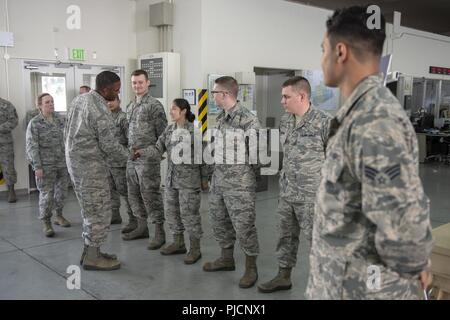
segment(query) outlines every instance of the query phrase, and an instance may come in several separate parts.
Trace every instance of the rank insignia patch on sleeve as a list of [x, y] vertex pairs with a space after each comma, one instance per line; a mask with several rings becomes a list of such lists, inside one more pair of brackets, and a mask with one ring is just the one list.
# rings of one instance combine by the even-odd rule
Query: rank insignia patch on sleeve
[[364, 165], [364, 174], [367, 178], [375, 183], [375, 185], [386, 185], [393, 181], [398, 177], [399, 177], [401, 172], [401, 167], [399, 163], [395, 165], [379, 171], [379, 170], [376, 169], [369, 166]]

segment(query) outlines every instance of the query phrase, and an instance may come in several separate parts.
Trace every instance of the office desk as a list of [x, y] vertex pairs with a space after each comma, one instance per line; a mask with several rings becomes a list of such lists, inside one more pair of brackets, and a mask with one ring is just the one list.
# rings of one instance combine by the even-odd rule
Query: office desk
[[[450, 133], [427, 133], [423, 132], [425, 133], [416, 133], [418, 141], [419, 151], [419, 162], [422, 163], [426, 162], [426, 158], [430, 155], [430, 150], [432, 153], [431, 146], [431, 142], [433, 139], [442, 138], [450, 138]], [[433, 151], [433, 154], [440, 154], [438, 153], [434, 153]]]

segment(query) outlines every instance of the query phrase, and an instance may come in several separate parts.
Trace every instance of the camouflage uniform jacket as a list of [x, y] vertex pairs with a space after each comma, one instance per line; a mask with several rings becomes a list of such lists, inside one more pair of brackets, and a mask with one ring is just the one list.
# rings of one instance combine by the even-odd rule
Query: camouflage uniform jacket
[[[67, 166], [83, 170], [83, 175], [89, 175], [94, 172], [105, 172], [105, 168], [112, 163], [122, 163], [124, 167], [129, 156], [126, 148], [119, 144], [114, 137], [115, 130], [113, 120], [104, 98], [95, 91], [78, 96], [72, 101], [64, 133]], [[95, 179], [95, 175], [90, 178]]]
[[[126, 148], [128, 147], [128, 122], [126, 113], [121, 110], [119, 110], [115, 112], [111, 112], [111, 115], [114, 121], [115, 126], [114, 135], [114, 136], [118, 142]], [[112, 167], [125, 167], [124, 163], [119, 161], [120, 162], [111, 161], [109, 165]]]
[[[406, 292], [411, 283], [426, 266], [432, 247], [432, 240], [429, 216], [429, 201], [424, 192], [418, 172], [418, 146], [415, 132], [404, 110], [388, 88], [384, 87], [380, 75], [374, 75], [366, 78], [359, 84], [331, 121], [326, 156], [316, 202], [312, 246], [310, 258], [310, 275], [306, 296], [313, 299], [366, 299], [391, 296], [395, 290]], [[366, 285], [369, 265], [380, 267], [382, 292], [369, 292]]]
[[[254, 191], [256, 187], [256, 180], [257, 170], [260, 166], [259, 161], [254, 159], [251, 162], [249, 155], [253, 155], [257, 156], [258, 151], [257, 135], [261, 127], [257, 117], [247, 109], [238, 103], [228, 112], [223, 111], [217, 116], [216, 123], [216, 129], [221, 132], [222, 138], [223, 146], [212, 141], [212, 145], [214, 149], [214, 154], [215, 160], [220, 159], [214, 163], [211, 184], [211, 190], [218, 188], [223, 190], [246, 191]], [[227, 146], [227, 141], [233, 141], [229, 134], [235, 130], [240, 130], [248, 135], [248, 139], [244, 142], [240, 140]], [[240, 147], [245, 149], [245, 158], [241, 162], [235, 154], [233, 163], [227, 163], [227, 158], [233, 160], [232, 155], [237, 153]]]
[[12, 103], [6, 100], [0, 98], [0, 144], [9, 144], [13, 143], [12, 135], [12, 131], [18, 124], [18, 116], [15, 108]]
[[27, 159], [34, 170], [42, 169], [44, 166], [48, 167], [48, 166], [60, 168], [66, 167], [63, 135], [65, 123], [65, 118], [53, 112], [53, 121], [46, 120], [42, 114], [40, 114], [31, 119], [28, 125], [26, 135], [26, 149]]
[[[163, 105], [148, 93], [142, 97], [140, 102], [135, 101], [130, 103], [127, 107], [127, 117], [129, 125], [129, 141], [128, 139], [130, 153], [134, 150], [143, 149], [155, 145], [159, 137], [163, 132], [167, 126], [167, 120]], [[132, 163], [159, 163], [159, 156], [157, 159], [149, 157], [141, 157]]]
[[296, 125], [295, 115], [287, 113], [283, 116], [280, 122], [280, 140], [283, 152], [283, 165], [280, 174], [280, 196], [291, 202], [306, 202], [313, 203], [316, 195], [320, 179], [320, 172], [325, 156], [326, 143], [328, 136], [328, 130], [331, 117], [327, 114], [311, 106], [308, 110]]
[[[180, 128], [174, 123], [168, 126], [159, 138], [155, 147], [150, 147], [144, 151], [144, 153], [153, 154], [149, 157], [154, 158], [161, 155], [167, 151], [168, 159], [168, 166], [166, 180], [166, 186], [177, 189], [200, 189], [202, 182], [208, 182], [208, 167], [202, 161], [203, 146], [202, 135], [199, 129], [195, 128], [193, 123], [187, 121], [184, 126]], [[190, 156], [187, 163], [179, 163], [175, 164], [173, 160], [173, 153], [182, 160], [183, 156], [182, 150], [190, 149]], [[188, 142], [188, 145], [183, 145]]]

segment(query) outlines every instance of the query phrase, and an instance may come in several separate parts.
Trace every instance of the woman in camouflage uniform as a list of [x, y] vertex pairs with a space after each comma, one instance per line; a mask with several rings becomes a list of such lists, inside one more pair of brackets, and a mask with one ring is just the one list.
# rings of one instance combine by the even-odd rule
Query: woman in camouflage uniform
[[68, 175], [65, 158], [63, 135], [65, 120], [63, 117], [54, 112], [54, 102], [52, 96], [47, 93], [43, 93], [37, 97], [37, 104], [40, 111], [38, 115], [31, 119], [27, 127], [26, 138], [26, 150], [27, 158], [31, 165], [35, 173], [36, 179], [36, 184], [39, 191], [39, 219], [43, 221], [44, 226], [43, 230], [46, 237], [51, 237], [55, 234], [51, 224], [52, 211], [56, 212], [56, 218], [54, 224], [69, 228], [70, 224], [62, 215], [63, 208], [68, 186]]
[[[169, 227], [173, 235], [173, 242], [159, 251], [164, 255], [181, 254], [186, 253], [183, 232], [187, 229], [190, 239], [190, 249], [184, 260], [185, 264], [193, 264], [201, 258], [200, 245], [200, 239], [202, 235], [201, 219], [199, 210], [201, 197], [200, 191], [208, 189], [208, 170], [201, 160], [195, 161], [202, 151], [201, 134], [194, 135], [195, 128], [193, 122], [195, 117], [190, 108], [189, 102], [184, 99], [175, 99], [170, 110], [171, 119], [175, 122], [168, 126], [159, 138], [156, 145], [135, 152], [135, 158], [143, 155], [154, 156], [161, 155], [167, 151], [168, 167], [165, 184], [164, 205], [166, 217], [169, 223]], [[199, 145], [201, 150], [194, 150], [194, 145]], [[186, 150], [190, 150], [190, 155], [184, 154]], [[200, 139], [198, 143], [194, 143], [194, 139]], [[178, 161], [181, 157], [184, 161]]]

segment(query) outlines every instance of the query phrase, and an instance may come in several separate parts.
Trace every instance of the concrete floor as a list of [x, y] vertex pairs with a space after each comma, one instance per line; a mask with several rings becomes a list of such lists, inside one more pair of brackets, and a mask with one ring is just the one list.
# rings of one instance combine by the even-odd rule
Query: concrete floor
[[[294, 285], [292, 290], [268, 294], [260, 294], [255, 287], [248, 289], [240, 289], [237, 285], [244, 269], [244, 256], [240, 249], [235, 250], [237, 270], [232, 272], [207, 273], [201, 270], [203, 263], [217, 257], [219, 248], [212, 235], [207, 212], [207, 195], [203, 194], [201, 211], [203, 227], [205, 234], [202, 240], [202, 259], [194, 265], [188, 266], [183, 263], [183, 255], [171, 256], [163, 256], [157, 251], [146, 250], [147, 239], [126, 242], [121, 239], [120, 226], [112, 226], [104, 251], [117, 254], [122, 262], [122, 269], [114, 271], [106, 272], [85, 271], [81, 269], [81, 289], [68, 290], [66, 284], [68, 266], [78, 264], [82, 249], [81, 230], [81, 220], [78, 203], [72, 192], [69, 196], [63, 213], [72, 223], [72, 227], [66, 228], [55, 227], [56, 236], [52, 238], [44, 237], [41, 230], [41, 223], [37, 220], [38, 204], [38, 194], [22, 195], [16, 204], [8, 204], [5, 200], [5, 195], [0, 195], [0, 299], [162, 299], [166, 300], [199, 299], [222, 299], [226, 300], [255, 299], [303, 299], [308, 275], [308, 246], [302, 237], [298, 257], [298, 264], [294, 270], [292, 279]], [[273, 277], [277, 269], [275, 250], [277, 237], [276, 230], [276, 212], [278, 189], [276, 177], [271, 177], [268, 190], [257, 194], [257, 223], [261, 252], [258, 258], [259, 282], [268, 280]], [[421, 175], [426, 192], [431, 201], [431, 216], [433, 228], [450, 221], [450, 166], [435, 164], [421, 165]]]

